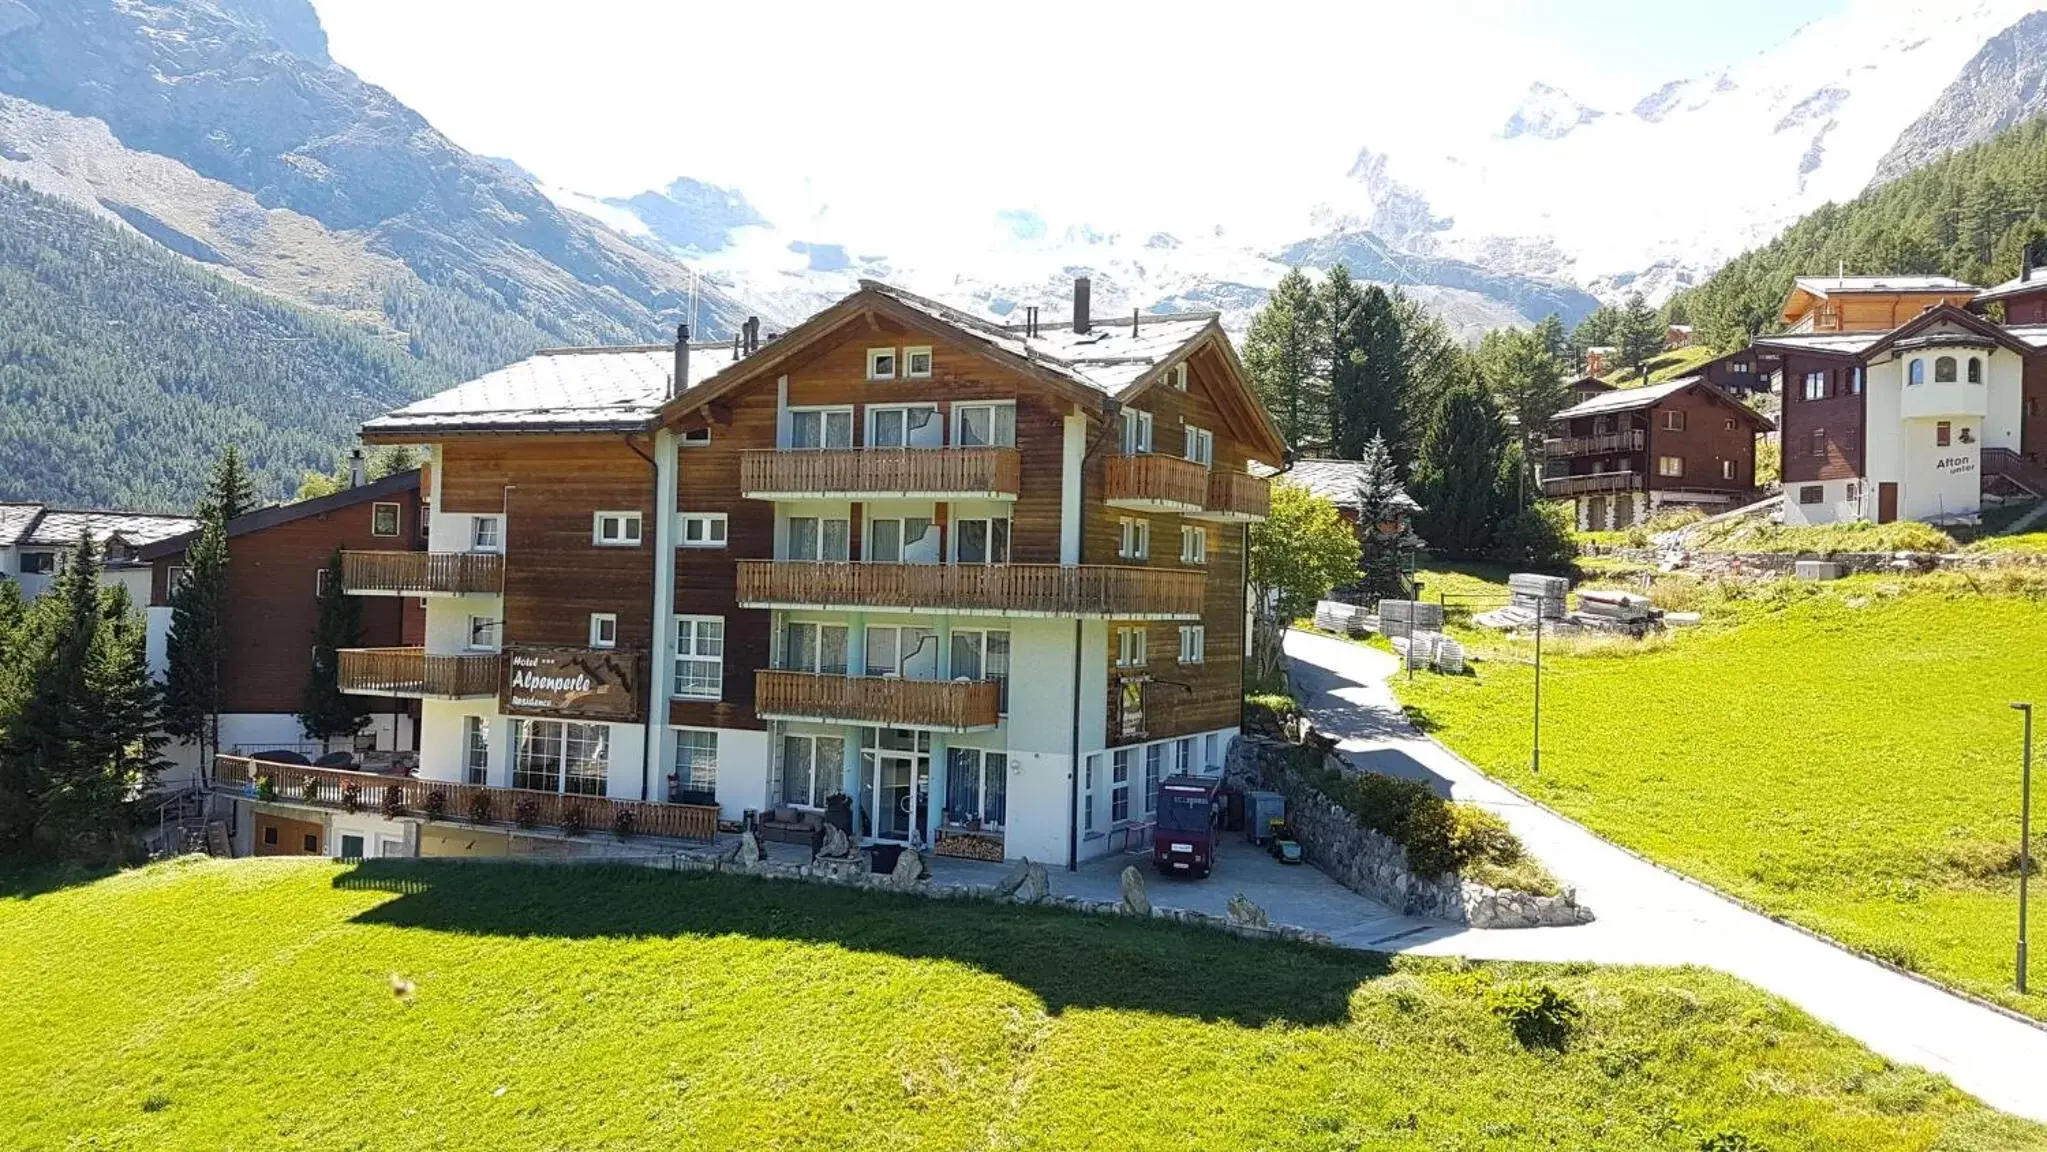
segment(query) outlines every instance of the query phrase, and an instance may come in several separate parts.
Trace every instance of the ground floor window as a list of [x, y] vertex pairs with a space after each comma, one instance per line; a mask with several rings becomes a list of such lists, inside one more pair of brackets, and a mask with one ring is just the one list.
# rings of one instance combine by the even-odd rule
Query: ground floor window
[[827, 796], [839, 791], [843, 775], [845, 742], [840, 736], [784, 735], [782, 746], [782, 761], [779, 776], [779, 803], [823, 809]]
[[365, 853], [365, 838], [359, 835], [345, 834], [340, 837], [340, 846], [339, 857], [345, 860], [361, 860]]
[[514, 720], [513, 725], [514, 766], [513, 787], [579, 795], [604, 795], [608, 771], [609, 725], [546, 720]]
[[467, 784], [480, 786], [487, 783], [489, 751], [489, 731], [488, 722], [483, 716], [465, 717], [465, 779]]
[[1095, 824], [1095, 794], [1096, 784], [1100, 769], [1101, 755], [1097, 753], [1088, 755], [1085, 759], [1082, 805], [1082, 823], [1083, 831], [1093, 831]]
[[1111, 823], [1123, 823], [1130, 818], [1129, 796], [1131, 767], [1131, 749], [1117, 749], [1112, 753], [1111, 776]]
[[1148, 817], [1157, 811], [1160, 784], [1163, 774], [1165, 744], [1152, 744], [1145, 748], [1145, 793], [1144, 812]]
[[1216, 769], [1222, 767], [1222, 737], [1220, 733], [1210, 733], [1205, 736], [1205, 768]]
[[1176, 761], [1174, 771], [1178, 774], [1191, 774], [1196, 770], [1194, 762], [1196, 743], [1196, 737], [1187, 737], [1180, 740], [1176, 747]]
[[675, 754], [675, 771], [672, 778], [671, 801], [680, 803], [709, 805], [717, 802], [718, 737], [712, 730], [676, 729], [674, 733]]
[[947, 752], [946, 821], [950, 824], [972, 825], [976, 823], [983, 828], [1000, 829], [1004, 823], [1008, 758], [1006, 753], [969, 748], [951, 748]]

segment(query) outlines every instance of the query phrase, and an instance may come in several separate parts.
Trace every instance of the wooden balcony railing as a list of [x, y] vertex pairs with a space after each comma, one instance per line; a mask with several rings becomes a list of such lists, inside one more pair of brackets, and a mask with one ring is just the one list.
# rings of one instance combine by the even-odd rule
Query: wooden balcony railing
[[1204, 508], [1187, 514], [1194, 518], [1229, 523], [1246, 523], [1266, 520], [1270, 512], [1270, 485], [1267, 479], [1242, 473], [1217, 470], [1209, 473]]
[[1112, 455], [1107, 460], [1105, 502], [1113, 507], [1194, 512], [1202, 509], [1208, 493], [1208, 469], [1196, 462], [1162, 454]]
[[911, 449], [766, 450], [745, 452], [741, 461], [741, 485], [744, 496], [757, 499], [919, 497], [967, 497], [1012, 500], [1019, 492], [1021, 468], [1018, 450], [1006, 447], [952, 447]]
[[738, 601], [746, 608], [894, 609], [917, 612], [966, 612], [1002, 616], [1197, 619], [1202, 614], [1205, 578], [1201, 572], [1160, 568], [1034, 564], [984, 565], [940, 565], [743, 560], [738, 563]]
[[[215, 757], [211, 786], [215, 791], [294, 804], [434, 819], [475, 825], [476, 796], [489, 796], [491, 814], [482, 825], [562, 833], [566, 812], [574, 808], [584, 835], [613, 838], [620, 811], [631, 811], [633, 834], [709, 840], [715, 836], [720, 811], [716, 806], [633, 801], [523, 789], [473, 785], [401, 775], [282, 765], [224, 755]], [[268, 790], [258, 782], [268, 778]]]
[[958, 732], [992, 729], [999, 723], [1000, 684], [995, 681], [949, 681], [867, 677], [775, 670], [757, 670], [755, 711], [763, 718], [807, 720]]
[[1640, 429], [1630, 429], [1619, 432], [1578, 437], [1562, 437], [1547, 439], [1544, 444], [1545, 455], [1553, 458], [1609, 453], [1642, 451], [1645, 445], [1645, 432]]
[[504, 556], [492, 553], [369, 551], [349, 551], [342, 554], [342, 581], [345, 592], [360, 595], [451, 596], [502, 594]]
[[342, 649], [339, 653], [339, 686], [344, 693], [378, 696], [453, 699], [492, 697], [499, 695], [502, 656], [498, 653], [451, 655], [429, 655], [421, 648]]
[[1567, 476], [1544, 477], [1541, 482], [1543, 495], [1551, 498], [1591, 493], [1634, 491], [1642, 488], [1643, 474], [1635, 471], [1614, 471]]

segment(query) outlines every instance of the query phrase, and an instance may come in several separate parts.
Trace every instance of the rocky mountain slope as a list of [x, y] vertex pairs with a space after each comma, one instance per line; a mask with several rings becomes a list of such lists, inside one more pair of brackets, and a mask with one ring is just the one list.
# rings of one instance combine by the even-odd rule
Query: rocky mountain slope
[[2000, 131], [2047, 110], [2047, 12], [2032, 12], [1991, 39], [1967, 64], [1927, 111], [1906, 128], [1877, 165], [1871, 184], [1885, 184], [1945, 154], [1989, 139]]

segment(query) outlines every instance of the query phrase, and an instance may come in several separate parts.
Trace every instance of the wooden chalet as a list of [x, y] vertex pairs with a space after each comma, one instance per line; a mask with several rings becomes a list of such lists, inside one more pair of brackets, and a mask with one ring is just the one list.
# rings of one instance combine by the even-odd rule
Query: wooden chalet
[[1726, 510], [1746, 501], [1754, 493], [1756, 436], [1773, 428], [1772, 422], [1731, 393], [1701, 377], [1688, 377], [1660, 384], [1605, 392], [1556, 414], [1544, 443], [1543, 496], [1574, 501], [1578, 526], [1585, 530], [1623, 528], [1644, 521], [1665, 505], [1684, 504]]

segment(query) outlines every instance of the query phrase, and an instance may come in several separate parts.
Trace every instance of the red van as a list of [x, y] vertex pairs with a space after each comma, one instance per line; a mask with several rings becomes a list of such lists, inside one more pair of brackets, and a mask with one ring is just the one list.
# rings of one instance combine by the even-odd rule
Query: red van
[[1161, 874], [1183, 873], [1206, 878], [1212, 871], [1217, 838], [1213, 821], [1214, 801], [1221, 779], [1178, 774], [1161, 781], [1159, 792], [1159, 807], [1154, 837], [1154, 863]]

